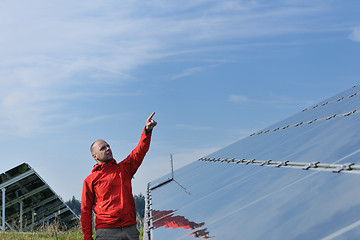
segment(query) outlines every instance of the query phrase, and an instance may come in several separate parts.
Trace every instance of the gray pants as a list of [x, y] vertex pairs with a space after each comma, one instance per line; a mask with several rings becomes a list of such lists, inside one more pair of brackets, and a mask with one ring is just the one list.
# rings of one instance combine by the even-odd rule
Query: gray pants
[[131, 226], [116, 228], [100, 229], [96, 230], [96, 240], [139, 240], [139, 232], [137, 229], [136, 225], [131, 225]]

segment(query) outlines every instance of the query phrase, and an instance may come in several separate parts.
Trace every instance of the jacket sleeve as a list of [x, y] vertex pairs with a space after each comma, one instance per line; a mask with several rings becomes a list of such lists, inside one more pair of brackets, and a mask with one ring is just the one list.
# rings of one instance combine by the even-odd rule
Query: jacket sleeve
[[84, 240], [93, 240], [92, 235], [92, 228], [93, 230], [92, 223], [92, 210], [94, 203], [95, 196], [93, 190], [92, 185], [88, 178], [84, 180], [82, 193], [81, 204], [81, 219], [82, 229], [84, 236]]
[[152, 132], [153, 131], [147, 132], [145, 130], [145, 128], [142, 132], [140, 139], [136, 148], [132, 150], [132, 152], [120, 163], [124, 164], [129, 171], [129, 173], [131, 177], [134, 175], [141, 164], [148, 150], [149, 150]]

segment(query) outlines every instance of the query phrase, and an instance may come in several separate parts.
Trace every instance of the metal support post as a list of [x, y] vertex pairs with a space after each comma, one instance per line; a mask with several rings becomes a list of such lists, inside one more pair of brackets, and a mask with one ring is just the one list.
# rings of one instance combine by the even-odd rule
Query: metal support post
[[23, 232], [23, 201], [20, 201], [20, 232]]
[[36, 214], [33, 208], [32, 210], [32, 232], [34, 232], [34, 226], [35, 214]]
[[2, 228], [1, 226], [3, 232], [4, 230], [5, 232], [5, 193], [6, 189], [4, 188], [0, 189], [2, 190]]
[[173, 162], [173, 158], [172, 154], [170, 154], [171, 162], [171, 179], [174, 179], [174, 175]]

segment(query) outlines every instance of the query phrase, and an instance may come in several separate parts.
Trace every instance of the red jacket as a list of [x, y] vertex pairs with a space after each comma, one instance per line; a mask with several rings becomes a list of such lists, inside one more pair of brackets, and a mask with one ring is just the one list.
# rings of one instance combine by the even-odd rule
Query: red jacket
[[132, 178], [141, 164], [150, 146], [151, 134], [143, 131], [139, 142], [136, 148], [121, 162], [117, 164], [114, 159], [106, 163], [95, 165], [90, 175], [83, 181], [83, 189], [81, 201], [81, 222], [85, 240], [92, 240], [92, 211], [93, 207], [96, 214], [96, 224], [95, 229], [108, 228], [114, 228], [127, 226], [136, 224], [136, 214], [135, 203], [133, 198], [131, 182]]

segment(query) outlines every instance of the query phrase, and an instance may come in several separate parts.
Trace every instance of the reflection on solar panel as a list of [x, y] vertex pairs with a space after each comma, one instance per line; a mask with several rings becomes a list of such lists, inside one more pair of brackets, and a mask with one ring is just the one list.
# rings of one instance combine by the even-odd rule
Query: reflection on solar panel
[[307, 109], [264, 130], [253, 134], [233, 144], [200, 159], [174, 172], [174, 177], [165, 176], [148, 184], [144, 239], [189, 239], [198, 238], [207, 239], [211, 238], [218, 239], [360, 239], [360, 113], [360, 87], [356, 86], [325, 101]]
[[36, 227], [56, 221], [70, 229], [78, 223], [78, 217], [63, 201], [29, 165], [24, 163], [0, 175], [1, 203], [1, 228], [3, 231], [9, 229], [13, 231], [33, 231]]

